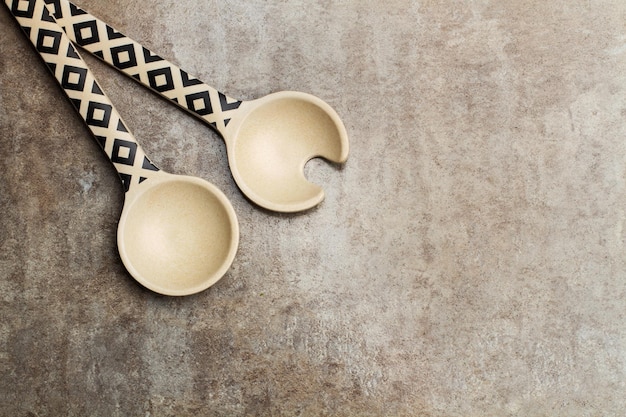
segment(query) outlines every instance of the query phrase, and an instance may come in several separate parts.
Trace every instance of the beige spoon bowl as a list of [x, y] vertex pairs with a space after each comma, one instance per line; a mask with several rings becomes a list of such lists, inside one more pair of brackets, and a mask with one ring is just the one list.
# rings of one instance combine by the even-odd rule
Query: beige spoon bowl
[[229, 164], [235, 180], [245, 195], [261, 206], [273, 211], [284, 212], [295, 212], [305, 210], [318, 205], [324, 198], [324, 192], [322, 188], [308, 181], [304, 174], [304, 165], [313, 158], [320, 157], [340, 164], [345, 161], [348, 155], [348, 143], [346, 130], [337, 113], [326, 103], [317, 97], [302, 92], [278, 92], [253, 101], [243, 102], [235, 115], [222, 134], [227, 144]]
[[172, 175], [162, 171], [150, 178], [150, 186], [140, 186], [135, 194], [127, 195], [118, 227], [118, 249], [123, 262], [130, 274], [145, 287], [162, 294], [176, 296], [188, 295], [205, 290], [219, 280], [226, 272], [234, 260], [238, 245], [239, 231], [235, 212], [224, 194], [212, 184], [195, 177]]

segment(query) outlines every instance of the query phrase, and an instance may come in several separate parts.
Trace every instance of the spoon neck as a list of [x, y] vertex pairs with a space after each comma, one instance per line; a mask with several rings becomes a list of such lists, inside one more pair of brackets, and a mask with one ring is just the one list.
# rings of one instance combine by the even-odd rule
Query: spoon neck
[[224, 138], [226, 138], [225, 132], [227, 127], [243, 102], [239, 100], [231, 98], [207, 85], [203, 85], [208, 89], [212, 104], [211, 107], [212, 111], [210, 115], [198, 115], [201, 117], [215, 130]]
[[117, 128], [114, 130], [110, 129], [104, 132], [105, 136], [99, 136], [94, 133], [96, 139], [114, 166], [117, 171], [123, 186], [125, 193], [129, 191], [145, 181], [156, 175], [160, 170], [147, 156], [134, 137], [126, 128], [122, 121], [116, 113], [118, 120]]

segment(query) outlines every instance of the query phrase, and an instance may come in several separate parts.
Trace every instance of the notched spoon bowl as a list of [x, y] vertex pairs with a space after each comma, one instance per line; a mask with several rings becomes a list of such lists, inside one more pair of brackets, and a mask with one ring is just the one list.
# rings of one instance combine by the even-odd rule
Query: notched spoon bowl
[[271, 94], [256, 100], [243, 102], [238, 112], [225, 129], [224, 136], [227, 143], [229, 163], [235, 181], [247, 196], [261, 206], [270, 210], [281, 212], [294, 212], [306, 210], [319, 204], [324, 198], [324, 192], [322, 188], [308, 181], [304, 174], [304, 166], [312, 158], [320, 157], [332, 162], [341, 163], [346, 161], [349, 150], [346, 129], [334, 109], [321, 99], [312, 95], [300, 92], [285, 91]]

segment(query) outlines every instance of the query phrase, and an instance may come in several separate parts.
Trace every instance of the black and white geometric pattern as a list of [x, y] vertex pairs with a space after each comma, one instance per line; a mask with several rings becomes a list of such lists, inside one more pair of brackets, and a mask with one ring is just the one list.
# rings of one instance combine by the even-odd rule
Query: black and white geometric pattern
[[[159, 169], [148, 159], [124, 124], [119, 115], [92, 75], [85, 63], [80, 57], [68, 37], [52, 16], [43, 0], [5, 0], [6, 4], [53, 74], [74, 106], [83, 118], [96, 139], [116, 168], [126, 191], [134, 185], [143, 182]], [[89, 39], [88, 25], [85, 25], [86, 31], [80, 33]]]
[[228, 97], [202, 82], [168, 61], [155, 54], [77, 6], [66, 0], [45, 0], [51, 12], [70, 38], [74, 42], [89, 52], [133, 78], [142, 84], [187, 110], [195, 114], [221, 133], [231, 119], [230, 113], [238, 108], [242, 102]]

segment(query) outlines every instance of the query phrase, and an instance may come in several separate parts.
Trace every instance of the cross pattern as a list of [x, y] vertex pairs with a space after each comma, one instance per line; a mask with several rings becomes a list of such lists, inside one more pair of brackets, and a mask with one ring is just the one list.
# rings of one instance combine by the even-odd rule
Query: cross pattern
[[220, 132], [226, 127], [232, 116], [228, 114], [240, 107], [241, 102], [230, 98], [198, 80], [173, 64], [158, 56], [80, 8], [65, 0], [45, 0], [51, 12], [72, 40], [91, 53], [130, 76], [142, 84], [202, 118], [214, 128]]
[[[68, 38], [43, 3], [32, 0], [4, 0], [11, 11], [40, 54], [74, 106], [83, 118], [96, 139], [116, 168], [126, 191], [149, 178], [151, 174], [159, 170], [146, 156], [122, 121], [119, 115], [108, 98], [104, 93]], [[93, 30], [94, 25], [88, 24], [77, 29], [84, 35], [84, 39], [93, 40], [98, 36]]]

